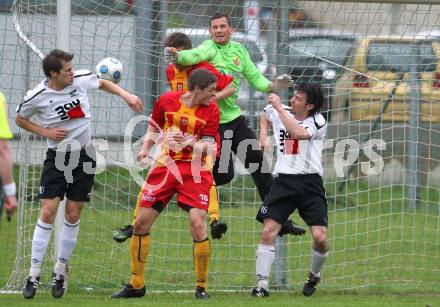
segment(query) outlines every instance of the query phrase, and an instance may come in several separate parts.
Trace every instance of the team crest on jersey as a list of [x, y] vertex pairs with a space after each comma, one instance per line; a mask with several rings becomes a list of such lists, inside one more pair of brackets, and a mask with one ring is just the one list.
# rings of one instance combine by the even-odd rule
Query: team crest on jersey
[[236, 57], [233, 59], [233, 63], [237, 66], [241, 65], [240, 64], [240, 61], [238, 57]]
[[78, 91], [76, 90], [78, 89], [72, 89], [70, 92], [71, 97], [75, 97], [79, 95]]
[[188, 119], [184, 118], [182, 118], [181, 121], [181, 126], [186, 126], [188, 122]]

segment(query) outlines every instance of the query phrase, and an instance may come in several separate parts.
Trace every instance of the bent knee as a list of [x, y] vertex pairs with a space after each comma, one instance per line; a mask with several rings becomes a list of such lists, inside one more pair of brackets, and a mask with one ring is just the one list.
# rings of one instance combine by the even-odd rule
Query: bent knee
[[324, 233], [317, 233], [319, 234], [314, 234], [313, 238], [314, 244], [315, 249], [321, 252], [325, 252], [329, 250], [328, 245], [327, 235]]
[[54, 221], [56, 215], [56, 211], [51, 210], [46, 208], [47, 209], [41, 209], [40, 216], [40, 220], [45, 223], [52, 224]]
[[193, 232], [197, 234], [201, 234], [205, 231], [205, 227], [204, 223], [198, 221], [196, 222], [191, 223], [191, 228]]
[[67, 222], [72, 224], [77, 223], [80, 219], [80, 213], [78, 212], [66, 212], [65, 218]]
[[264, 244], [269, 244], [267, 245], [273, 244], [276, 240], [276, 238], [282, 226], [273, 220], [269, 219], [269, 220], [265, 222], [262, 232], [261, 237], [261, 242]]

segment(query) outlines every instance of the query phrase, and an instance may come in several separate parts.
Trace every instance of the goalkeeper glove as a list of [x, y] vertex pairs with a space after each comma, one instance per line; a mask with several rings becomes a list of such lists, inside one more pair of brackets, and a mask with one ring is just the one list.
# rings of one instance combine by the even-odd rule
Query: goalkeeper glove
[[176, 48], [170, 47], [165, 47], [164, 52], [164, 57], [167, 62], [176, 62], [178, 58], [178, 52]]
[[290, 86], [293, 82], [293, 81], [290, 75], [286, 74], [284, 74], [275, 78], [269, 85], [270, 91], [274, 93], [279, 94], [284, 90]]

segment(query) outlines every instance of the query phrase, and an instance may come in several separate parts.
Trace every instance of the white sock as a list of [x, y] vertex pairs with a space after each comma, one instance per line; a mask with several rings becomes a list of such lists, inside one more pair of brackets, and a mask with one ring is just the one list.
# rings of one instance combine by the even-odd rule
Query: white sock
[[256, 253], [256, 277], [258, 282], [257, 286], [261, 288], [268, 289], [269, 279], [271, 268], [275, 258], [275, 246], [271, 245], [259, 244]]
[[43, 222], [39, 219], [37, 223], [33, 234], [31, 254], [31, 266], [30, 270], [29, 275], [34, 279], [39, 276], [40, 276], [42, 263], [47, 249], [48, 244], [50, 239], [52, 226], [51, 224], [47, 224]]
[[322, 253], [319, 252], [312, 248], [311, 253], [311, 259], [312, 257], [311, 266], [311, 271], [315, 276], [320, 277], [320, 273], [323, 267], [328, 255], [328, 252]]
[[71, 256], [76, 245], [79, 229], [79, 225], [80, 221], [74, 224], [69, 223], [65, 220], [63, 224], [59, 241], [59, 248], [57, 257], [57, 261], [55, 265], [54, 271], [56, 274], [60, 274], [65, 275], [66, 265]]

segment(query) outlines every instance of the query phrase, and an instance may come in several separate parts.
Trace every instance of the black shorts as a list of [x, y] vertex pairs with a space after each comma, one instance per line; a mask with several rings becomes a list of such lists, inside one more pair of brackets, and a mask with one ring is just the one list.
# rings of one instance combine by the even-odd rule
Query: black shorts
[[297, 175], [285, 174], [280, 174], [279, 177], [276, 177], [269, 193], [266, 198], [257, 215], [257, 220], [261, 222], [267, 218], [271, 218], [282, 225], [297, 208], [301, 217], [308, 226], [328, 226], [327, 203], [325, 196], [325, 191], [322, 179], [318, 174], [301, 174]]
[[[257, 137], [244, 116], [240, 116], [229, 122], [220, 124], [219, 129], [222, 147], [219, 158], [216, 161], [213, 170], [213, 175], [216, 186], [224, 185], [232, 181], [235, 175], [234, 164], [235, 159], [240, 159], [246, 169], [251, 170], [251, 175], [254, 181], [261, 199], [264, 200], [269, 191], [273, 181], [270, 167], [261, 150], [259, 145], [254, 150], [250, 143], [258, 144]], [[238, 152], [241, 142], [248, 144], [243, 152]], [[232, 153], [236, 156], [232, 159]]]
[[[94, 181], [96, 166], [96, 154], [93, 146], [89, 146], [87, 150], [83, 149], [75, 152], [62, 152], [51, 149], [47, 150], [40, 182], [39, 195], [40, 199], [51, 199], [57, 197], [64, 199], [64, 195], [71, 200], [79, 202], [90, 202], [90, 195]], [[78, 163], [73, 164], [76, 160]], [[72, 165], [68, 164], [72, 161]]]

